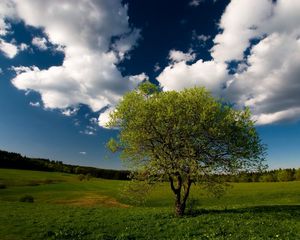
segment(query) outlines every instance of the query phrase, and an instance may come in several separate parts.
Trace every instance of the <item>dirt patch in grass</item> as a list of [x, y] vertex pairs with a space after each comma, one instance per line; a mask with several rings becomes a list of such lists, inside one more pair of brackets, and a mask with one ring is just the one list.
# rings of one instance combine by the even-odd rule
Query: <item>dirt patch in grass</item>
[[75, 206], [88, 207], [93, 207], [99, 205], [101, 206], [112, 207], [126, 208], [130, 207], [129, 205], [118, 202], [117, 200], [111, 197], [103, 195], [93, 194], [89, 194], [78, 198], [71, 199], [59, 200], [55, 201], [56, 204], [63, 204]]
[[19, 185], [15, 185], [18, 186], [36, 186], [49, 184], [53, 184], [58, 183], [65, 182], [64, 180], [54, 179], [44, 179], [42, 180], [31, 180], [24, 184], [25, 183], [23, 183]]

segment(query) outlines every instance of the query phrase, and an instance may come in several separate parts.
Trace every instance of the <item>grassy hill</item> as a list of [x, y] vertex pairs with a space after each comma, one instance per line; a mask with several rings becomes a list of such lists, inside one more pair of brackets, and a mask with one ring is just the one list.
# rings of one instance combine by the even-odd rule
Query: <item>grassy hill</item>
[[[161, 184], [155, 187], [142, 206], [130, 203], [119, 194], [127, 181], [97, 179], [93, 178], [89, 181], [80, 181], [77, 175], [63, 173], [5, 169], [0, 169], [0, 185], [6, 188], [0, 189], [0, 239], [103, 239], [300, 239], [300, 182], [248, 183], [234, 183], [220, 200], [210, 196], [198, 186], [192, 186], [191, 199], [194, 204], [193, 210], [190, 215], [182, 218], [176, 218], [173, 214], [173, 197], [167, 184]], [[22, 202], [18, 200], [27, 194], [34, 198], [34, 203]]]

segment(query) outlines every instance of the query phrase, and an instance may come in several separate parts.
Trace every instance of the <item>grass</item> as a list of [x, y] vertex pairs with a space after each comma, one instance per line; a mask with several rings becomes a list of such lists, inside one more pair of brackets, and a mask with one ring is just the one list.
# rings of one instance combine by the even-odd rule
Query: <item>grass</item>
[[[6, 240], [21, 239], [141, 239], [300, 239], [300, 182], [266, 183], [242, 183], [234, 184], [222, 198], [218, 199], [209, 196], [199, 187], [193, 186], [191, 196], [198, 204], [192, 213], [182, 218], [177, 218], [172, 214], [173, 198], [167, 184], [161, 184], [154, 189], [148, 197], [144, 206], [129, 206], [119, 193], [125, 183], [121, 181], [94, 179], [80, 182], [77, 176], [58, 173], [0, 169], [0, 183], [5, 184], [6, 188], [0, 190], [0, 239]], [[34, 203], [19, 202], [20, 198], [25, 195], [34, 196]], [[27, 185], [32, 181], [37, 181], [37, 185]]]

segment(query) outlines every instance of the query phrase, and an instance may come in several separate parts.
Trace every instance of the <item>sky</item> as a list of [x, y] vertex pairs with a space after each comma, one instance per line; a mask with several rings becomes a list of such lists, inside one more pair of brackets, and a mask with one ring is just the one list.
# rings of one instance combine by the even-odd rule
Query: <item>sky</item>
[[118, 155], [109, 153], [104, 146], [108, 139], [117, 135], [118, 131], [105, 128], [110, 113], [125, 93], [134, 89], [144, 80], [148, 80], [162, 87], [164, 91], [177, 90], [197, 86], [204, 86], [216, 97], [225, 99], [238, 109], [250, 107], [262, 140], [268, 147], [267, 163], [271, 169], [276, 168], [300, 167], [300, 0], [157, 0], [48, 0], [0, 0], [0, 149], [20, 153], [27, 156], [47, 158], [73, 164], [105, 168], [122, 169], [122, 164]]

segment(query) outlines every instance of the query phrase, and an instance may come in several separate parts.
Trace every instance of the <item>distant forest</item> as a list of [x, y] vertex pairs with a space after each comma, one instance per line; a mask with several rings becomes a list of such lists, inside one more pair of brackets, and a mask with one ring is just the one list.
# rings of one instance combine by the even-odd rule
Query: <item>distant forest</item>
[[87, 175], [98, 178], [110, 179], [121, 180], [128, 180], [129, 171], [122, 170], [118, 170], [102, 169], [98, 168], [65, 164], [61, 161], [56, 161], [47, 159], [37, 158], [30, 158], [17, 153], [9, 152], [0, 150], [0, 168], [20, 169], [27, 170], [47, 171], [56, 172], [60, 172], [76, 174]]
[[[87, 175], [98, 178], [121, 180], [127, 180], [130, 172], [125, 170], [119, 170], [101, 169], [92, 167], [80, 166], [75, 165], [65, 164], [61, 161], [55, 161], [47, 159], [35, 158], [29, 158], [20, 154], [11, 152], [3, 151], [0, 150], [0, 168], [22, 169], [27, 170], [50, 171], [60, 172], [84, 175]], [[300, 181], [300, 168], [297, 169], [294, 168], [290, 169], [283, 169], [271, 170], [260, 172], [244, 172], [234, 175], [216, 175], [215, 177], [227, 182], [266, 182], [289, 181]]]

